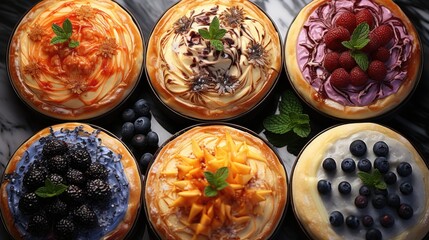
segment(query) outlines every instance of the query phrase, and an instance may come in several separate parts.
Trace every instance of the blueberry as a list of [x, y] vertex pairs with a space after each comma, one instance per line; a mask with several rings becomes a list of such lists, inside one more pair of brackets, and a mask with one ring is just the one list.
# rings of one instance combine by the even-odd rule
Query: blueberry
[[365, 143], [361, 140], [356, 140], [352, 142], [349, 147], [350, 152], [355, 156], [360, 157], [364, 155], [365, 155], [366, 151], [367, 151], [367, 147]]
[[371, 191], [369, 187], [365, 185], [364, 185], [360, 187], [359, 192], [360, 195], [367, 196], [367, 197], [371, 195]]
[[322, 164], [323, 168], [328, 172], [332, 172], [336, 170], [337, 166], [336, 165], [336, 161], [332, 158], [328, 158], [324, 159], [324, 160]]
[[153, 155], [152, 154], [147, 152], [148, 153], [145, 153], [140, 157], [139, 164], [140, 169], [142, 174], [144, 174], [146, 171], [150, 162], [152, 161], [153, 157]]
[[351, 187], [350, 183], [346, 181], [343, 181], [339, 183], [338, 187], [338, 191], [342, 194], [349, 194], [351, 191]]
[[374, 162], [374, 168], [379, 170], [379, 172], [383, 174], [388, 172], [390, 167], [390, 165], [388, 161], [385, 157], [377, 157]]
[[135, 112], [138, 117], [142, 117], [144, 116], [150, 118], [151, 115], [150, 110], [150, 106], [148, 102], [144, 99], [138, 99], [134, 104], [133, 108]]
[[362, 195], [358, 195], [355, 199], [355, 206], [358, 208], [363, 209], [361, 208], [366, 208], [368, 204], [368, 199], [367, 197]]
[[319, 193], [323, 194], [327, 194], [330, 193], [331, 189], [331, 183], [329, 181], [325, 180], [319, 180], [318, 185], [317, 183], [317, 188], [319, 192]]
[[386, 197], [387, 197], [388, 193], [388, 190], [386, 189], [374, 188], [374, 195], [382, 195]]
[[396, 168], [398, 175], [400, 175], [402, 177], [406, 177], [410, 175], [412, 172], [412, 167], [409, 163], [405, 162], [401, 162], [397, 167], [397, 170]]
[[385, 196], [380, 194], [375, 195], [372, 199], [372, 204], [376, 209], [380, 209], [385, 207], [387, 203], [387, 200]]
[[397, 208], [400, 206], [400, 198], [396, 193], [392, 193], [387, 196], [387, 205], [391, 207], [396, 209]]
[[353, 215], [351, 215], [346, 218], [346, 225], [350, 228], [355, 229], [359, 227], [360, 221], [359, 223], [359, 218]]
[[387, 156], [389, 152], [389, 148], [387, 144], [386, 143], [382, 141], [379, 141], [375, 143], [373, 147], [373, 152], [378, 156]]
[[334, 211], [330, 214], [329, 218], [329, 222], [330, 220], [331, 225], [336, 226], [341, 226], [344, 222], [344, 218], [342, 213], [338, 211]]
[[127, 140], [131, 139], [134, 135], [134, 124], [131, 122], [126, 122], [122, 124], [121, 135], [123, 140]]
[[343, 160], [341, 164], [341, 167], [344, 172], [350, 173], [355, 171], [356, 165], [353, 159], [349, 158], [347, 158]]
[[127, 109], [125, 109], [122, 113], [122, 120], [125, 122], [131, 122], [135, 121], [136, 117], [136, 114], [134, 110], [129, 108]]
[[403, 182], [400, 186], [400, 190], [402, 194], [407, 195], [411, 194], [413, 191], [413, 186], [408, 182]]
[[410, 219], [413, 215], [413, 209], [410, 205], [403, 203], [401, 203], [397, 211], [400, 218], [405, 219]]
[[146, 135], [141, 134], [137, 134], [135, 135], [134, 135], [131, 141], [131, 145], [137, 149], [140, 150], [144, 150], [147, 146], [148, 145], [147, 140], [145, 136]]
[[135, 132], [138, 133], [142, 134], [146, 134], [150, 131], [151, 127], [151, 122], [149, 118], [145, 117], [140, 117], [136, 119], [134, 123]]
[[383, 177], [386, 184], [391, 185], [395, 184], [397, 180], [397, 177], [395, 173], [391, 172], [387, 172]]
[[367, 231], [365, 236], [366, 240], [381, 240], [382, 238], [382, 234], [380, 230], [373, 228], [372, 228]]
[[362, 159], [360, 160], [359, 160], [357, 165], [359, 170], [365, 172], [370, 172], [372, 167], [371, 162], [367, 159]]
[[362, 223], [365, 227], [369, 227], [373, 226], [374, 222], [373, 218], [369, 215], [364, 215], [362, 218]]
[[148, 144], [148, 146], [155, 147], [157, 147], [158, 146], [159, 138], [157, 133], [153, 131], [149, 131], [146, 136]]
[[380, 223], [383, 227], [388, 228], [392, 227], [393, 226], [395, 221], [394, 220], [393, 216], [389, 214], [385, 214], [380, 217]]

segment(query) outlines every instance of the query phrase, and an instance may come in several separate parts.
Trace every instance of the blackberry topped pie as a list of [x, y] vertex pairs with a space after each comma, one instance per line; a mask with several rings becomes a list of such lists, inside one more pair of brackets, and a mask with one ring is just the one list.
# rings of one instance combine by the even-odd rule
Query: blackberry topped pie
[[335, 0], [329, 1], [315, 0], [303, 8], [292, 24], [287, 35], [285, 49], [286, 60], [285, 65], [291, 84], [304, 101], [314, 108], [322, 113], [335, 118], [353, 120], [375, 118], [397, 109], [399, 105], [405, 101], [415, 88], [420, 78], [422, 69], [422, 51], [419, 37], [412, 23], [397, 5], [392, 0]]
[[154, 28], [148, 43], [146, 58], [147, 73], [152, 87], [159, 98], [169, 109], [183, 116], [199, 120], [210, 120], [231, 119], [248, 112], [264, 99], [274, 86], [282, 68], [282, 52], [279, 34], [272, 22], [254, 3], [246, 0], [217, 0], [213, 1], [193, 0], [182, 0], [165, 12]]
[[74, 1], [44, 0], [35, 5], [22, 19], [17, 26], [10, 41], [8, 56], [8, 69], [12, 85], [19, 96], [25, 103], [38, 112], [53, 118], [65, 120], [79, 120], [95, 118], [110, 111], [124, 101], [134, 89], [138, 82], [142, 73], [143, 57], [143, 41], [139, 28], [128, 12], [115, 2], [110, 0], [78, 0]]
[[302, 227], [311, 239], [365, 239], [369, 240], [384, 239], [404, 240], [409, 239], [424, 239], [428, 236], [429, 212], [429, 172], [428, 165], [410, 142], [398, 133], [386, 127], [372, 123], [355, 123], [336, 126], [325, 131], [310, 141], [301, 152], [293, 169], [291, 184], [292, 208]]
[[2, 181], [0, 191], [0, 207], [2, 218], [7, 230], [14, 239], [124, 239], [131, 234], [140, 211], [141, 197], [141, 183], [140, 172], [133, 156], [123, 144], [109, 133], [89, 125], [77, 123], [65, 123], [46, 128], [37, 133], [20, 146], [11, 158], [6, 168]]

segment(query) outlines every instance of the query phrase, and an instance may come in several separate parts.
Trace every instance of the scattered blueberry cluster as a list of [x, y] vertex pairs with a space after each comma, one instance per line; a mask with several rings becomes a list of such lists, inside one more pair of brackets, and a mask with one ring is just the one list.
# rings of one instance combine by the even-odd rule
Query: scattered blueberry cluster
[[150, 104], [146, 100], [141, 98], [136, 101], [131, 108], [125, 109], [122, 113], [122, 120], [123, 122], [121, 132], [121, 139], [132, 149], [134, 154], [139, 160], [139, 165], [140, 169], [143, 174], [145, 173], [149, 163], [153, 157], [153, 153], [158, 147], [159, 138], [157, 133], [151, 130], [151, 117], [152, 117]]
[[[396, 168], [396, 173], [391, 170], [390, 163], [388, 159], [389, 147], [385, 142], [381, 141], [375, 143], [372, 150], [376, 156], [373, 163], [368, 159], [364, 157], [367, 153], [367, 147], [364, 141], [360, 140], [354, 140], [349, 147], [350, 153], [355, 157], [360, 159], [356, 163], [353, 158], [346, 158], [342, 160], [340, 164], [342, 171], [346, 174], [352, 174], [356, 172], [356, 165], [359, 171], [370, 174], [374, 174], [378, 169], [379, 180], [373, 178], [373, 182], [386, 186], [383, 188], [376, 184], [372, 185], [364, 184], [359, 188], [359, 194], [354, 199], [354, 204], [357, 209], [366, 209], [371, 204], [374, 209], [390, 208], [395, 211], [400, 219], [410, 219], [413, 215], [414, 211], [411, 205], [401, 201], [401, 196], [411, 195], [413, 191], [413, 187], [409, 179], [412, 173], [412, 166], [407, 162], [401, 162]], [[330, 213], [329, 220], [332, 226], [339, 227], [345, 224], [348, 228], [353, 229], [359, 228], [361, 224], [367, 229], [366, 236], [366, 240], [371, 240], [382, 239], [382, 233], [376, 226], [374, 217], [366, 214], [345, 216], [339, 211], [334, 211]], [[391, 228], [395, 222], [395, 216], [387, 213], [381, 213], [377, 218], [382, 228]], [[335, 174], [337, 167], [336, 161], [332, 158], [327, 157], [322, 163], [323, 170], [330, 174]], [[323, 195], [329, 194], [332, 190], [331, 181], [324, 179], [320, 179], [317, 185], [318, 192]], [[346, 196], [352, 193], [352, 186], [348, 181], [343, 181], [338, 184], [338, 190], [340, 194]], [[381, 212], [387, 211], [377, 211]]]
[[[35, 161], [24, 175], [23, 180], [22, 196], [19, 201], [18, 206], [19, 210], [29, 218], [27, 229], [32, 236], [43, 237], [48, 237], [53, 233], [57, 239], [69, 239], [73, 238], [79, 229], [89, 229], [98, 226], [97, 208], [101, 207], [103, 201], [111, 196], [111, 188], [107, 182], [108, 172], [104, 165], [91, 161], [90, 153], [84, 148], [69, 146], [64, 140], [52, 139], [46, 142], [43, 147], [41, 160]], [[63, 189], [57, 189], [61, 185]]]

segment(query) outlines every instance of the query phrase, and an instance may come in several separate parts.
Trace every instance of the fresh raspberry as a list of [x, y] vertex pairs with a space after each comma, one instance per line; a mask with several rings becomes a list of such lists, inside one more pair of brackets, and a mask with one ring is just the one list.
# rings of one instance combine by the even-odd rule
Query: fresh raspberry
[[371, 13], [368, 9], [364, 9], [356, 13], [356, 25], [360, 25], [358, 24], [365, 22], [369, 25], [370, 29], [372, 29], [374, 25], [373, 17]]
[[373, 60], [378, 60], [384, 62], [386, 62], [390, 57], [390, 52], [387, 48], [383, 47], [380, 47], [374, 52], [372, 56]]
[[340, 27], [336, 27], [332, 28], [325, 34], [324, 39], [326, 46], [330, 49], [336, 51], [341, 50], [346, 48], [341, 44], [343, 41], [347, 41], [350, 40], [350, 34], [348, 30], [346, 28], [339, 26]]
[[350, 84], [357, 87], [365, 85], [368, 79], [368, 77], [366, 73], [358, 66], [357, 66], [353, 68], [350, 73]]
[[346, 52], [342, 52], [339, 58], [339, 62], [340, 66], [349, 71], [355, 66], [356, 66], [356, 62], [355, 61], [351, 55], [350, 51], [344, 51]]
[[339, 53], [335, 52], [330, 52], [328, 53], [327, 53], [324, 60], [323, 65], [327, 71], [332, 72], [339, 67]]
[[370, 33], [369, 36], [369, 40], [370, 40], [366, 46], [362, 49], [363, 52], [368, 53], [372, 53], [377, 50], [380, 46], [380, 41], [379, 37], [375, 35]]
[[385, 77], [387, 72], [387, 69], [383, 62], [382, 62], [378, 60], [375, 60], [370, 63], [367, 71], [370, 78], [377, 81], [381, 81], [384, 80]]
[[348, 11], [346, 11], [339, 15], [339, 16], [335, 21], [335, 25], [344, 27], [348, 30], [350, 34], [352, 34], [357, 25], [356, 24], [356, 18], [354, 14]]
[[386, 25], [382, 25], [377, 27], [369, 34], [377, 37], [379, 40], [380, 47], [382, 46], [386, 46], [394, 36], [393, 30], [390, 26]]
[[347, 86], [350, 82], [350, 74], [343, 68], [338, 68], [331, 74], [330, 83], [335, 87], [339, 88], [343, 88]]

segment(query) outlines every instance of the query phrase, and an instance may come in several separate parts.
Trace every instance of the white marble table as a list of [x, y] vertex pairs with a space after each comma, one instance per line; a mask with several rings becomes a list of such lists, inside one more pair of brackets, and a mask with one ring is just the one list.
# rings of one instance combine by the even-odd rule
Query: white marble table
[[[20, 144], [38, 130], [58, 122], [43, 117], [30, 111], [18, 98], [10, 85], [5, 66], [7, 44], [13, 28], [25, 11], [39, 1], [31, 0], [1, 0], [0, 5], [0, 142], [0, 177], [10, 157]], [[387, 119], [378, 121], [397, 130], [409, 138], [422, 152], [424, 158], [429, 160], [429, 93], [429, 61], [426, 60], [421, 80], [415, 93], [408, 103], [395, 115]], [[176, 2], [176, 0], [117, 0], [120, 4], [124, 5], [136, 18], [139, 23], [146, 41], [151, 30], [157, 20], [167, 8]], [[297, 13], [309, 0], [254, 0], [274, 21], [278, 28], [284, 41], [288, 27]], [[419, 30], [425, 46], [425, 56], [429, 56], [429, 4], [424, 0], [396, 0], [400, 5], [413, 20]], [[309, 113], [312, 121], [313, 135], [319, 130], [337, 123], [318, 114], [309, 109]], [[280, 236], [294, 239], [298, 237], [302, 239], [302, 233], [294, 230], [297, 226], [293, 219], [291, 211], [286, 218], [285, 222], [293, 222], [292, 225], [283, 224]], [[117, 134], [120, 125], [113, 117], [93, 122]], [[160, 137], [160, 144], [172, 135], [162, 124], [153, 117], [153, 129], [157, 131]], [[287, 168], [289, 173], [294, 161], [294, 155], [287, 153], [286, 149], [282, 147], [279, 151]], [[286, 75], [282, 74], [279, 81], [284, 81], [280, 85], [289, 87]], [[0, 225], [0, 239], [7, 239], [4, 228]], [[135, 92], [134, 99], [138, 97], [145, 97], [147, 93]], [[142, 81], [147, 81], [143, 75]]]

